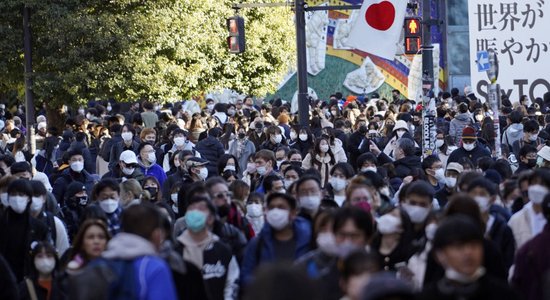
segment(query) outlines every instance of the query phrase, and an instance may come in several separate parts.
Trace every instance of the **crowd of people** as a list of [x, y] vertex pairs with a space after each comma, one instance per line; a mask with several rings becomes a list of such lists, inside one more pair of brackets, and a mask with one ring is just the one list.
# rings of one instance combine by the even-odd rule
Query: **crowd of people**
[[[550, 112], [550, 91], [541, 98], [500, 99], [499, 119], [494, 121], [492, 109], [467, 88], [462, 93], [457, 89], [437, 94], [436, 149], [431, 156], [422, 157], [422, 104], [404, 98], [395, 89], [390, 100], [373, 93], [370, 97], [346, 96], [336, 93], [325, 100], [310, 99], [310, 123], [302, 127], [296, 114], [292, 114], [290, 104], [279, 99], [258, 103], [250, 96], [232, 103], [219, 103], [207, 98], [203, 108], [194, 100], [158, 105], [153, 102], [119, 103], [112, 101], [89, 101], [88, 106], [66, 110], [66, 120], [47, 120], [44, 110], [38, 110], [35, 128], [25, 128], [25, 107], [0, 104], [0, 299], [226, 299], [350, 299], [523, 299], [536, 300], [549, 298], [548, 278], [550, 263], [543, 254], [550, 250]], [[33, 154], [25, 139], [35, 132], [36, 150]], [[499, 121], [501, 140], [497, 140], [494, 123]], [[502, 155], [497, 157], [494, 144], [501, 144]]]

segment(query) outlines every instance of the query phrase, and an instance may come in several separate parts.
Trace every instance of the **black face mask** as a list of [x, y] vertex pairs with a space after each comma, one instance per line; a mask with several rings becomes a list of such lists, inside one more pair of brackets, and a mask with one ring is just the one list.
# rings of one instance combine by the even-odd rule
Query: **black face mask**
[[68, 208], [73, 209], [75, 209], [79, 207], [84, 207], [87, 205], [88, 201], [88, 196], [84, 196], [76, 197], [76, 196], [68, 199], [66, 203]]
[[217, 212], [219, 217], [223, 218], [227, 216], [228, 216], [230, 209], [229, 205], [222, 205], [224, 206], [217, 207]]
[[416, 127], [420, 126], [420, 121], [413, 121], [412, 124]]
[[154, 187], [149, 187], [144, 189], [147, 190], [150, 194], [152, 198], [156, 197], [156, 196], [158, 192], [158, 188]]
[[246, 136], [246, 134], [244, 133], [239, 133], [238, 136], [239, 139], [244, 139]]
[[366, 134], [368, 131], [368, 129], [366, 125], [361, 125], [358, 130], [360, 134]]
[[537, 160], [535, 159], [528, 159], [527, 166], [530, 168], [534, 168], [536, 166], [537, 162]]

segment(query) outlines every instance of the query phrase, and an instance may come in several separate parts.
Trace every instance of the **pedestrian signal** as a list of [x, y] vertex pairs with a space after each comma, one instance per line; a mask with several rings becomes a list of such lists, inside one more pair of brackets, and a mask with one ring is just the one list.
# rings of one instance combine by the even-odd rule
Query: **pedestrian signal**
[[418, 54], [421, 49], [422, 41], [422, 22], [421, 18], [415, 17], [406, 17], [404, 23], [405, 31], [404, 40], [405, 54]]
[[227, 39], [229, 51], [231, 53], [243, 53], [245, 50], [245, 38], [244, 19], [239, 16], [235, 16], [227, 19], [227, 25], [229, 32], [229, 36]]

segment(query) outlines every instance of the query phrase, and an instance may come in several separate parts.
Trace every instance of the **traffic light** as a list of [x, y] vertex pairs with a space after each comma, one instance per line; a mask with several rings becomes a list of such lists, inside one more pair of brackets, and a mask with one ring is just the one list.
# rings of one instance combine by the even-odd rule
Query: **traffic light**
[[404, 40], [405, 54], [418, 54], [421, 49], [422, 43], [422, 19], [417, 17], [406, 17], [404, 22], [405, 30]]
[[229, 51], [231, 53], [243, 53], [245, 50], [245, 36], [244, 19], [239, 16], [235, 16], [227, 19], [227, 25], [229, 32], [229, 36], [227, 39]]

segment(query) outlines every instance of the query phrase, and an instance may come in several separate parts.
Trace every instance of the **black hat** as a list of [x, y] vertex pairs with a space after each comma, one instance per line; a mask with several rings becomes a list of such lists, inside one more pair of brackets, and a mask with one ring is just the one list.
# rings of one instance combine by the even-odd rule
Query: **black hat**
[[11, 174], [15, 174], [23, 172], [27, 172], [32, 173], [32, 169], [30, 164], [28, 162], [24, 161], [22, 162], [17, 162], [13, 163], [10, 169]]
[[78, 181], [75, 181], [68, 185], [67, 190], [65, 194], [65, 196], [67, 199], [72, 197], [76, 194], [83, 191], [87, 191], [86, 186], [82, 183]]

